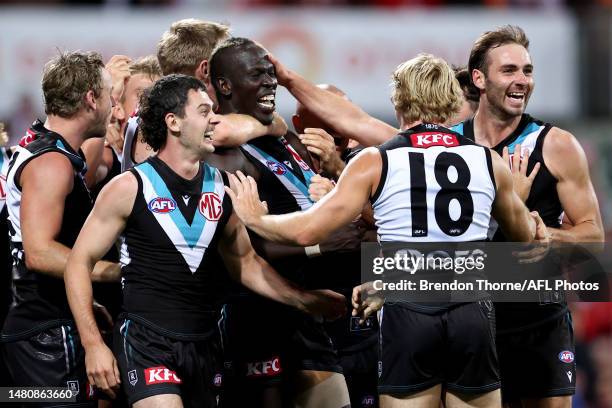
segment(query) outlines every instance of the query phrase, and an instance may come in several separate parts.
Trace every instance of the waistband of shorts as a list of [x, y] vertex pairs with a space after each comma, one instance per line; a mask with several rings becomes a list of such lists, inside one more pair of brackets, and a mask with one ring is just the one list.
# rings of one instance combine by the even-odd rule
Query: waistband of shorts
[[75, 327], [75, 324], [73, 320], [65, 319], [54, 319], [56, 320], [45, 321], [41, 322], [35, 326], [27, 330], [14, 333], [7, 333], [3, 331], [0, 335], [0, 343], [12, 342], [26, 339], [32, 337], [37, 334], [45, 330], [61, 326], [70, 325]]
[[178, 332], [164, 328], [138, 315], [131, 313], [124, 312], [119, 315], [119, 320], [131, 320], [146, 327], [155, 332], [163, 336], [182, 341], [198, 341], [205, 340], [216, 334], [218, 329], [216, 320], [211, 319], [211, 326], [209, 330], [202, 332], [194, 333]]

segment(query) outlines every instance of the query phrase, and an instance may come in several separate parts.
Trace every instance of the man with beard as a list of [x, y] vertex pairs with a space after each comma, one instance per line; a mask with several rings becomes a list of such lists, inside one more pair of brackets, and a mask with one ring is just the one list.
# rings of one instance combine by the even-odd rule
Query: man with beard
[[[13, 258], [13, 301], [0, 336], [6, 361], [15, 386], [48, 386], [67, 387], [77, 394], [77, 401], [86, 402], [93, 396], [93, 389], [86, 384], [83, 350], [68, 305], [63, 281], [68, 255], [91, 208], [91, 202], [83, 177], [86, 166], [80, 147], [85, 140], [96, 137], [104, 137], [113, 106], [111, 79], [98, 53], [72, 53], [60, 54], [45, 65], [42, 81], [45, 109], [48, 116], [46, 128], [38, 121], [31, 130], [34, 140], [25, 147], [18, 147], [12, 158], [7, 180], [7, 202], [11, 251]], [[117, 264], [101, 261], [96, 264], [92, 276], [93, 281], [118, 280], [119, 268]]]
[[[494, 31], [486, 32], [475, 41], [470, 54], [469, 69], [473, 83], [480, 91], [480, 102], [475, 117], [455, 126], [454, 130], [482, 145], [490, 147], [505, 158], [513, 173], [515, 189], [530, 210], [537, 210], [547, 226], [552, 242], [603, 242], [603, 229], [597, 199], [590, 179], [586, 157], [578, 141], [568, 132], [533, 118], [524, 112], [534, 86], [533, 66], [528, 49], [529, 41], [522, 29], [515, 26], [505, 26]], [[571, 317], [561, 292], [545, 293], [540, 303], [496, 303], [497, 327], [497, 344], [502, 380], [503, 401], [519, 404], [523, 402], [535, 407], [570, 407], [576, 384], [573, 335]], [[572, 224], [569, 228], [560, 229], [563, 212]], [[494, 240], [507, 240], [500, 230], [495, 233]], [[540, 269], [544, 266], [535, 264]]]
[[[299, 407], [342, 407], [349, 404], [349, 396], [337, 357], [330, 340], [321, 323], [310, 318], [297, 315], [292, 311], [246, 293], [224, 307], [222, 324], [224, 349], [230, 372], [225, 383], [227, 390], [223, 403], [233, 406], [274, 407], [290, 405], [294, 400]], [[284, 137], [266, 136], [257, 138], [237, 149], [221, 151], [209, 160], [223, 162], [220, 166], [229, 171], [244, 169], [261, 183], [263, 195], [272, 213], [281, 214], [307, 208], [313, 205], [309, 195], [310, 181], [315, 175], [308, 152], [294, 133], [287, 133]], [[221, 114], [237, 113], [250, 115], [265, 125], [271, 123], [275, 110], [275, 96], [277, 84], [274, 67], [267, 58], [267, 51], [253, 41], [242, 38], [232, 38], [218, 47], [210, 61], [211, 80], [216, 92]], [[357, 234], [357, 230], [345, 229], [325, 242], [304, 248], [274, 244], [252, 235], [257, 250], [282, 274], [297, 282], [308, 282], [308, 273], [315, 270], [335, 272], [334, 255], [329, 249], [330, 243], [341, 244], [354, 248], [361, 239], [359, 235], [341, 239], [341, 234]], [[328, 256], [317, 256], [330, 251]]]
[[[377, 148], [366, 148], [347, 165], [335, 189], [306, 211], [280, 215], [267, 215], [269, 205], [260, 203], [255, 180], [240, 173], [230, 176], [234, 183], [234, 191], [228, 190], [236, 212], [249, 228], [263, 237], [278, 242], [309, 245], [320, 240], [361, 213], [364, 206], [371, 201], [382, 251], [388, 244], [404, 242], [455, 243], [486, 240], [490, 215], [495, 215], [506, 233], [516, 241], [528, 242], [545, 234], [545, 228], [537, 214], [530, 214], [512, 189], [511, 174], [499, 156], [441, 125], [458, 111], [461, 101], [461, 91], [447, 62], [427, 54], [421, 54], [399, 66], [394, 73], [392, 100], [402, 132], [395, 138]], [[429, 298], [423, 302], [401, 301], [387, 303], [381, 312], [379, 378], [380, 406], [386, 408], [414, 407], [439, 407], [442, 400], [447, 407], [488, 407], [500, 405], [499, 376], [494, 338], [494, 319], [490, 301], [436, 302]], [[354, 306], [360, 310], [363, 306], [357, 287], [353, 294]], [[368, 305], [364, 318], [382, 305]], [[458, 204], [453, 210], [447, 203], [453, 200]]]
[[[225, 174], [203, 162], [204, 153], [213, 151], [212, 136], [218, 120], [202, 82], [185, 75], [170, 75], [159, 80], [141, 99], [141, 123], [145, 141], [159, 153], [111, 181], [102, 191], [76, 242], [68, 263], [65, 278], [67, 295], [85, 347], [87, 372], [91, 382], [112, 396], [120, 382], [133, 407], [215, 407], [218, 380], [215, 376], [217, 315], [213, 301], [215, 265], [210, 263], [210, 254], [218, 251], [232, 277], [256, 292], [304, 312], [333, 317], [344, 311], [344, 297], [330, 291], [302, 291], [282, 278], [253, 251], [245, 228], [233, 213], [230, 200], [223, 191], [228, 182]], [[93, 315], [90, 277], [93, 266], [121, 234], [122, 238], [122, 255], [123, 313], [115, 333], [115, 358], [102, 339]]]

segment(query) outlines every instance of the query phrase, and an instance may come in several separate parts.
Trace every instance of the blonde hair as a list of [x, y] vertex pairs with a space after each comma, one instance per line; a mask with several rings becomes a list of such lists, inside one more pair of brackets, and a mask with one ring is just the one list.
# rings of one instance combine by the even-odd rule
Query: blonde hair
[[156, 56], [152, 55], [148, 55], [130, 63], [129, 68], [131, 75], [142, 74], [146, 75], [152, 80], [162, 76], [161, 69]]
[[202, 60], [208, 60], [217, 44], [229, 36], [229, 29], [228, 25], [194, 19], [184, 19], [173, 23], [168, 31], [163, 34], [161, 39], [158, 44], [157, 57], [162, 71], [164, 75], [175, 74], [179, 73], [189, 75], [193, 75], [196, 69]]
[[399, 65], [392, 75], [392, 93], [391, 100], [397, 112], [401, 114], [407, 123], [418, 121], [434, 123], [444, 123], [460, 109], [463, 99], [463, 94], [453, 70], [444, 60], [429, 54], [419, 54], [418, 56]]

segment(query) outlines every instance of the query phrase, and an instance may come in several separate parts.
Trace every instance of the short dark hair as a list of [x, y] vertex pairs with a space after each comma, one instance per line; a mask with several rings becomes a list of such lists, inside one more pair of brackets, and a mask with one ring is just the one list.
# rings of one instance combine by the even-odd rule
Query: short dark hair
[[166, 114], [173, 113], [180, 117], [184, 117], [188, 96], [189, 90], [205, 91], [205, 85], [200, 81], [193, 77], [181, 74], [173, 74], [162, 78], [149, 88], [144, 91], [140, 98], [139, 119], [139, 126], [142, 131], [144, 141], [156, 151], [165, 145], [167, 138], [167, 126], [165, 120]]
[[478, 69], [486, 74], [488, 66], [487, 61], [488, 52], [492, 49], [508, 44], [518, 44], [527, 49], [529, 48], [529, 41], [523, 29], [517, 26], [507, 25], [492, 31], [488, 31], [482, 34], [476, 41], [471, 49], [468, 66], [470, 77], [474, 69]]
[[216, 49], [215, 49], [211, 55], [209, 63], [210, 65], [210, 79], [218, 95], [217, 79], [221, 77], [223, 72], [223, 68], [229, 66], [227, 61], [223, 60], [229, 51], [249, 46], [259, 46], [254, 41], [247, 38], [239, 37], [232, 37], [221, 43]]
[[82, 53], [78, 52], [61, 53], [49, 61], [43, 69], [42, 88], [44, 97], [45, 113], [66, 118], [72, 117], [84, 106], [85, 96], [88, 91], [92, 90], [96, 98], [100, 96], [103, 87], [102, 80], [102, 71], [104, 64], [99, 53], [93, 52]]
[[472, 83], [470, 73], [466, 67], [454, 67], [455, 76], [463, 92], [464, 97], [467, 101], [472, 102], [479, 103], [480, 99], [480, 92], [478, 88]]

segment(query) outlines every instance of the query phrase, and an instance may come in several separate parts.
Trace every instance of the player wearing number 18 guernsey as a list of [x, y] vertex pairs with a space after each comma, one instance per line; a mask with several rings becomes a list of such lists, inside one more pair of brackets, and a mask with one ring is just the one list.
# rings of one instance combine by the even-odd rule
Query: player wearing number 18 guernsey
[[[230, 193], [237, 213], [247, 226], [263, 237], [274, 241], [311, 245], [360, 214], [365, 204], [371, 201], [380, 241], [393, 242], [456, 242], [485, 240], [491, 214], [499, 219], [501, 228], [514, 240], [528, 242], [546, 232], [537, 214], [531, 216], [512, 189], [511, 174], [498, 156], [440, 125], [458, 110], [462, 95], [452, 70], [445, 61], [424, 53], [399, 66], [393, 76], [393, 103], [403, 132], [378, 148], [365, 148], [345, 169], [335, 189], [306, 211], [276, 216], [266, 215], [266, 208], [259, 200], [254, 180], [242, 176], [230, 176], [236, 183], [235, 191]], [[439, 407], [444, 386], [446, 403], [488, 407], [500, 405], [499, 378], [493, 331], [493, 311], [489, 302], [428, 306], [417, 304], [390, 304], [384, 306], [381, 318], [379, 377], [380, 407], [414, 406]], [[352, 294], [356, 313], [365, 308], [364, 319], [377, 307], [364, 305], [358, 286]]]

